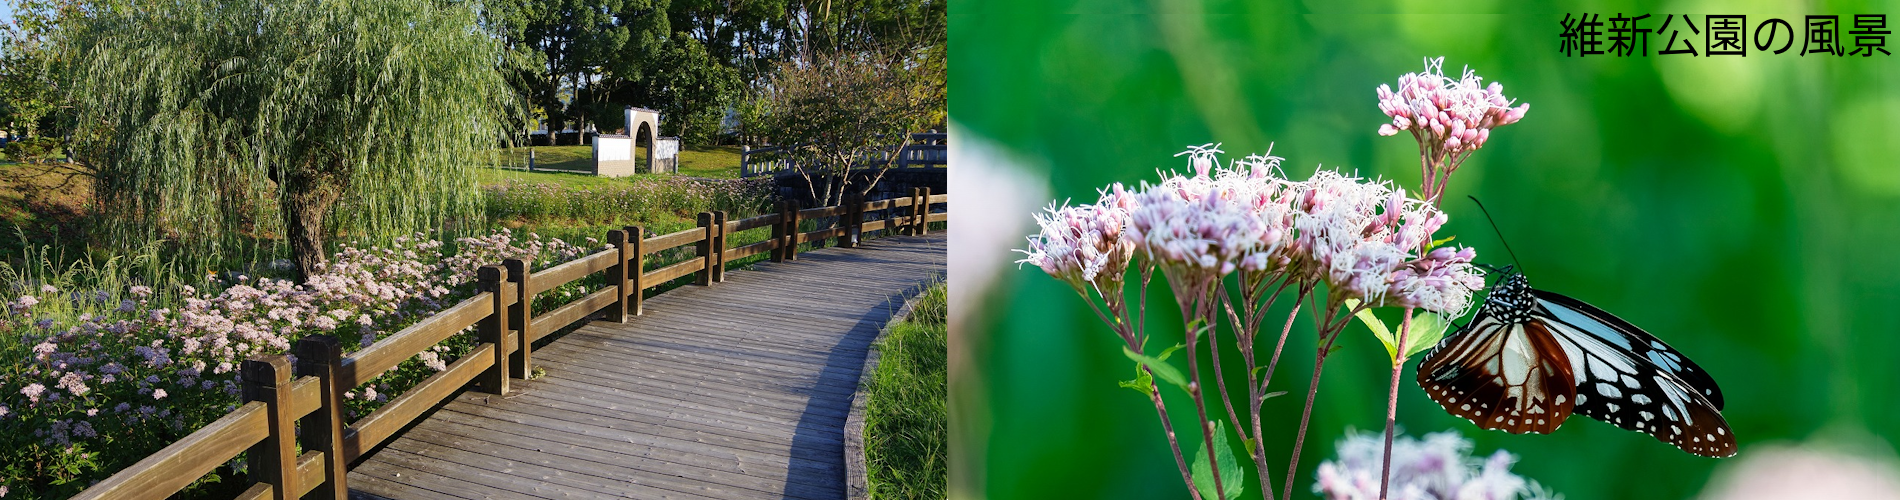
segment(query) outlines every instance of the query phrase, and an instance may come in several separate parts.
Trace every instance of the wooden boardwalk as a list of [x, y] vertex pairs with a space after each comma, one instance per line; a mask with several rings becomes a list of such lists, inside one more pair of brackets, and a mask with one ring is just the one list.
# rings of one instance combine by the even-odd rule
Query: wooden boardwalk
[[923, 236], [897, 236], [867, 241], [862, 248], [833, 248], [799, 254], [797, 261], [758, 264], [753, 270], [729, 272], [726, 281], [710, 287], [687, 286], [646, 300], [645, 314], [623, 324], [595, 321], [534, 352], [534, 362], [546, 375], [516, 383], [507, 397], [466, 390], [348, 472], [352, 497], [400, 499], [449, 498], [845, 498], [843, 428], [866, 353], [878, 331], [908, 296], [945, 271], [945, 232]]

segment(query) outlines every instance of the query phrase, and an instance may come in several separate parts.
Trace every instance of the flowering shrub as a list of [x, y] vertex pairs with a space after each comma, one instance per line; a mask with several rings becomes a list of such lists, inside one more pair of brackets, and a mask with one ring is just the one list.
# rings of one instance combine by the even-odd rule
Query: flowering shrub
[[[1390, 500], [1514, 500], [1519, 498], [1542, 499], [1554, 496], [1509, 470], [1517, 458], [1502, 449], [1483, 459], [1470, 456], [1473, 444], [1454, 431], [1427, 434], [1422, 440], [1401, 436], [1392, 447]], [[1337, 443], [1337, 459], [1323, 462], [1319, 467], [1313, 491], [1331, 500], [1378, 500], [1383, 455], [1381, 438], [1377, 434], [1350, 432]]]
[[[349, 350], [360, 348], [473, 294], [474, 269], [510, 258], [532, 258], [536, 267], [547, 267], [599, 250], [532, 235], [522, 239], [504, 230], [486, 236], [458, 238], [452, 245], [418, 234], [381, 247], [344, 247], [303, 284], [241, 275], [227, 283], [212, 275], [213, 292], [188, 286], [162, 290], [139, 284], [118, 289], [72, 290], [69, 283], [33, 283], [0, 266], [0, 295], [13, 297], [0, 312], [0, 360], [0, 464], [0, 485], [16, 495], [63, 497], [136, 461], [234, 409], [241, 402], [238, 364], [255, 355], [287, 352], [298, 338], [317, 332], [337, 336]], [[345, 394], [351, 418], [364, 415], [462, 355], [476, 342], [465, 333], [422, 353], [395, 370]]]
[[[1225, 434], [1231, 428], [1249, 449], [1262, 488], [1272, 489], [1261, 426], [1261, 410], [1270, 382], [1300, 309], [1311, 307], [1318, 347], [1312, 376], [1282, 491], [1290, 497], [1320, 375], [1340, 333], [1357, 317], [1387, 347], [1392, 363], [1387, 422], [1388, 453], [1395, 420], [1398, 374], [1408, 357], [1438, 342], [1448, 321], [1468, 312], [1473, 292], [1485, 286], [1472, 249], [1443, 245], [1436, 233], [1449, 219], [1437, 204], [1454, 169], [1488, 140], [1490, 129], [1521, 120], [1529, 104], [1512, 109], [1499, 84], [1481, 88], [1481, 79], [1468, 70], [1457, 82], [1441, 75], [1442, 60], [1428, 62], [1427, 72], [1402, 75], [1399, 91], [1378, 87], [1379, 108], [1394, 120], [1378, 129], [1383, 136], [1411, 130], [1420, 144], [1422, 176], [1416, 195], [1385, 181], [1364, 179], [1337, 171], [1319, 170], [1303, 181], [1286, 178], [1279, 168], [1283, 158], [1257, 154], [1223, 164], [1217, 144], [1192, 147], [1176, 156], [1188, 156], [1189, 173], [1163, 173], [1161, 180], [1132, 191], [1118, 183], [1102, 188], [1097, 203], [1072, 207], [1053, 205], [1036, 217], [1041, 231], [1029, 237], [1021, 263], [1032, 264], [1072, 287], [1122, 340], [1125, 355], [1136, 363], [1136, 379], [1121, 384], [1150, 398], [1192, 498], [1238, 498], [1244, 481]], [[1181, 314], [1183, 343], [1151, 355], [1146, 346], [1146, 292], [1156, 270], [1162, 271]], [[1208, 408], [1198, 345], [1216, 341], [1222, 324], [1228, 326], [1242, 359], [1247, 397], [1236, 402], [1223, 374], [1219, 346], [1208, 349], [1217, 390], [1211, 392], [1225, 408]], [[1183, 390], [1193, 401], [1202, 446], [1189, 457], [1179, 443], [1156, 379]], [[1284, 294], [1294, 297], [1278, 342], [1262, 366], [1255, 350], [1257, 334], [1272, 307]], [[1385, 306], [1402, 310], [1396, 335], [1370, 310]], [[1130, 268], [1138, 270], [1137, 299], [1131, 303], [1125, 290]], [[1176, 349], [1185, 349], [1186, 372], [1167, 362]]]

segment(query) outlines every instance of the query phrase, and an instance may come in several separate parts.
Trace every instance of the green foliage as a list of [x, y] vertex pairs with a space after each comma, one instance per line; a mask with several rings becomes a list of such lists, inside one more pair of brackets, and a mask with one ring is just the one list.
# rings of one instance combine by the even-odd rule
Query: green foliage
[[95, 170], [97, 203], [111, 222], [108, 233], [119, 242], [170, 236], [185, 242], [215, 242], [230, 234], [286, 235], [300, 271], [321, 260], [324, 236], [331, 231], [384, 238], [434, 227], [471, 214], [478, 208], [470, 170], [492, 145], [512, 107], [496, 62], [501, 55], [494, 41], [475, 29], [477, 14], [467, 5], [418, 0], [291, 1], [262, 4], [233, 0], [205, 2], [179, 0], [123, 8], [99, 6], [69, 31], [64, 53], [86, 55], [70, 69], [71, 98], [80, 124], [74, 135], [75, 159]]
[[51, 126], [56, 120], [55, 112], [64, 102], [57, 77], [68, 61], [56, 49], [62, 26], [69, 20], [82, 14], [81, 7], [89, 2], [78, 0], [6, 0], [12, 19], [0, 29], [0, 128], [16, 134], [37, 135], [60, 133]]
[[7, 143], [0, 152], [4, 152], [4, 158], [11, 161], [26, 163], [41, 163], [52, 161], [62, 153], [63, 142], [55, 138], [41, 136]]
[[[810, 181], [812, 198], [826, 204], [843, 198], [846, 186], [840, 181], [850, 169], [866, 167], [889, 168], [888, 156], [907, 143], [910, 135], [938, 117], [944, 91], [943, 81], [918, 76], [930, 66], [927, 53], [893, 52], [859, 52], [818, 57], [808, 63], [784, 64], [760, 98], [760, 132], [776, 144], [782, 144], [796, 171]], [[867, 192], [871, 185], [857, 187]]]
[[[1443, 338], [1449, 325], [1440, 315], [1426, 311], [1414, 311], [1405, 341], [1404, 357], [1408, 358], [1434, 346]], [[1387, 326], [1384, 320], [1376, 316], [1371, 308], [1356, 311], [1355, 316], [1384, 346], [1392, 362], [1397, 363], [1399, 358], [1396, 334], [1393, 328]], [[1348, 299], [1345, 308], [1350, 309], [1357, 308], [1359, 301]]]
[[[1136, 352], [1123, 346], [1124, 355], [1137, 363], [1137, 372], [1145, 371], [1185, 391], [1188, 386], [1188, 381], [1181, 371], [1166, 362], [1169, 356], [1184, 345], [1178, 345], [1165, 350], [1158, 356], [1151, 357]], [[1134, 389], [1147, 395], [1150, 389], [1147, 385], [1148, 378], [1146, 374], [1138, 376]], [[1129, 387], [1129, 383], [1124, 382], [1123, 387]]]
[[894, 326], [877, 345], [880, 360], [864, 390], [867, 398], [864, 436], [867, 459], [867, 478], [873, 499], [941, 499], [947, 494], [947, 319], [946, 285], [938, 284], [925, 291], [907, 320]]
[[[1190, 469], [1195, 486], [1203, 499], [1213, 499], [1222, 498], [1230, 500], [1240, 497], [1244, 491], [1245, 477], [1227, 439], [1227, 430], [1223, 421], [1216, 418], [1213, 422], [1213, 438], [1211, 442], [1203, 442], [1202, 446], [1195, 451]], [[1214, 483], [1216, 469], [1211, 466], [1208, 457], [1210, 445], [1218, 465], [1218, 476], [1221, 482], [1218, 489]]]
[[510, 84], [514, 92], [530, 103], [546, 119], [549, 130], [580, 129], [584, 122], [596, 122], [609, 131], [621, 121], [617, 116], [622, 106], [640, 103], [620, 102], [607, 96], [627, 79], [640, 79], [659, 67], [651, 64], [656, 53], [667, 43], [670, 31], [666, 14], [667, 0], [503, 0], [486, 4], [485, 25], [502, 40], [512, 59]]

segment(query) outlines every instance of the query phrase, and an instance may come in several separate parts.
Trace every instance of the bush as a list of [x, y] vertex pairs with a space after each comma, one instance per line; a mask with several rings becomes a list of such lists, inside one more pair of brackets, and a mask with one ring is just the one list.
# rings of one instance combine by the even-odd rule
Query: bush
[[64, 143], [56, 138], [46, 137], [31, 137], [26, 139], [9, 142], [0, 151], [3, 151], [6, 158], [12, 161], [27, 163], [44, 163], [63, 158]]

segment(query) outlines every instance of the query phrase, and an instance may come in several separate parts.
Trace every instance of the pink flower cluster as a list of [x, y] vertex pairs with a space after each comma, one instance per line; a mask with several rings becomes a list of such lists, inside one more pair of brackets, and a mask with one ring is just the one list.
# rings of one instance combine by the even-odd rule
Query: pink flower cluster
[[1435, 207], [1388, 185], [1321, 170], [1305, 181], [1287, 181], [1277, 169], [1281, 158], [1257, 155], [1221, 166], [1215, 145], [1188, 149], [1193, 175], [1171, 174], [1131, 195], [1118, 184], [1105, 190], [1099, 204], [1051, 209], [1048, 215], [1038, 217], [1043, 231], [1030, 237], [1025, 260], [1072, 284], [1094, 283], [1104, 295], [1110, 282], [1118, 287], [1134, 249], [1162, 269], [1177, 292], [1192, 293], [1233, 272], [1289, 273], [1303, 282], [1324, 282], [1336, 299], [1354, 299], [1377, 305], [1410, 306], [1460, 316], [1469, 306], [1472, 291], [1483, 287], [1483, 280], [1470, 263], [1475, 254], [1469, 249], [1431, 248], [1432, 237], [1448, 218]]
[[1418, 73], [1408, 73], [1401, 76], [1396, 90], [1382, 83], [1377, 90], [1380, 110], [1393, 119], [1379, 128], [1380, 135], [1390, 136], [1402, 131], [1411, 131], [1423, 145], [1428, 145], [1443, 153], [1455, 155], [1480, 148], [1488, 139], [1492, 128], [1518, 122], [1527, 113], [1529, 104], [1510, 107], [1515, 102], [1503, 96], [1503, 86], [1495, 81], [1486, 87], [1476, 73], [1468, 69], [1455, 81], [1442, 73], [1443, 58], [1426, 61], [1426, 71]]
[[[1472, 444], [1454, 431], [1427, 434], [1422, 440], [1406, 436], [1397, 437], [1392, 450], [1392, 466], [1389, 498], [1395, 500], [1512, 500], [1520, 498], [1548, 498], [1552, 495], [1509, 470], [1516, 458], [1502, 449], [1485, 459], [1471, 458]], [[1337, 447], [1338, 459], [1321, 463], [1313, 491], [1331, 500], [1378, 500], [1384, 456], [1382, 434], [1353, 432], [1339, 441]]]
[[[0, 353], [14, 353], [0, 368], [0, 430], [22, 436], [17, 443], [37, 442], [58, 458], [35, 456], [30, 460], [77, 460], [95, 450], [125, 450], [141, 456], [154, 450], [127, 450], [104, 441], [166, 442], [225, 413], [239, 401], [238, 364], [252, 356], [287, 352], [298, 338], [314, 333], [335, 334], [348, 345], [368, 346], [381, 334], [410, 324], [471, 293], [475, 268], [514, 257], [531, 258], [538, 269], [578, 257], [592, 249], [534, 235], [519, 239], [506, 230], [490, 235], [457, 239], [454, 254], [445, 255], [445, 243], [419, 234], [400, 238], [385, 247], [344, 246], [301, 285], [285, 280], [242, 276], [210, 281], [215, 293], [188, 286], [157, 290], [147, 284], [85, 293], [67, 293], [50, 284], [0, 283], [16, 290], [37, 293], [17, 295], [0, 309], [0, 331], [15, 339], [0, 344]], [[355, 398], [362, 409], [387, 399], [391, 389], [425, 376], [400, 370], [367, 385]], [[471, 342], [450, 341], [417, 355], [421, 371], [440, 371]], [[0, 453], [10, 461], [19, 455]]]
[[1118, 183], [1103, 191], [1097, 204], [1070, 207], [1051, 205], [1044, 214], [1035, 215], [1042, 229], [1039, 234], [1030, 236], [1028, 248], [1020, 251], [1027, 255], [1021, 262], [1036, 265], [1049, 274], [1079, 289], [1086, 285], [1093, 286], [1098, 293], [1108, 294], [1121, 289], [1126, 269], [1135, 249], [1134, 242], [1124, 237], [1123, 225], [1128, 218], [1127, 209], [1133, 205], [1132, 196]]

